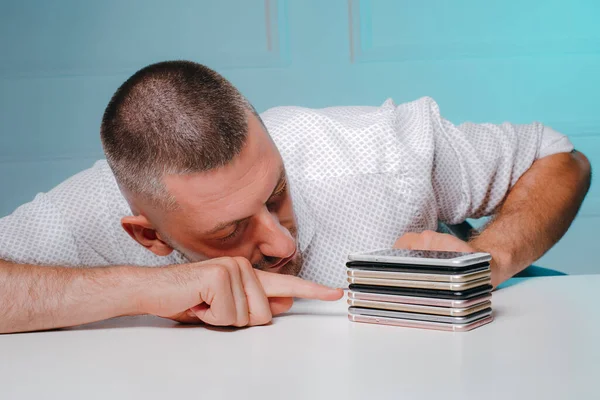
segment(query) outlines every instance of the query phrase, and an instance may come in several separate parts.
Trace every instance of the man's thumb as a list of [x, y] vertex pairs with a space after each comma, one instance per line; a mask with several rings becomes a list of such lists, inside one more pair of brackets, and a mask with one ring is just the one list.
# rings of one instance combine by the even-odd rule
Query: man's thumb
[[276, 315], [284, 313], [288, 311], [292, 307], [293, 303], [293, 298], [289, 297], [273, 297], [268, 299], [270, 306], [272, 315]]

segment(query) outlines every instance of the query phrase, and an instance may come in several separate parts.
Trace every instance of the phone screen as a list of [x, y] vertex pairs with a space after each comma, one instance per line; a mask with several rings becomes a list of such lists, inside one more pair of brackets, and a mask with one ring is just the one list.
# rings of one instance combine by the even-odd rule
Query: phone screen
[[462, 252], [443, 251], [425, 250], [394, 249], [386, 249], [370, 252], [362, 253], [366, 255], [381, 256], [392, 257], [415, 258], [442, 259], [452, 259], [468, 255], [474, 253]]

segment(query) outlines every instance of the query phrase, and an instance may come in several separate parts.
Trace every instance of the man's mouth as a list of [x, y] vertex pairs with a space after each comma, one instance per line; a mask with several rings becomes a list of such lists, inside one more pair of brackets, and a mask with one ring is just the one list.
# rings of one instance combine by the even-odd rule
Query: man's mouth
[[282, 259], [277, 263], [267, 268], [268, 273], [269, 272], [277, 272], [286, 264], [290, 261], [296, 256], [297, 250], [290, 256]]

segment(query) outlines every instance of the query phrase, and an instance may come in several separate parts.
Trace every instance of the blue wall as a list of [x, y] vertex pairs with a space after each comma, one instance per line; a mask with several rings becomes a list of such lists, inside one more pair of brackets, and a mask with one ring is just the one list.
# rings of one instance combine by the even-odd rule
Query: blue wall
[[[108, 0], [92, 2], [72, 0], [0, 0], [0, 216], [102, 157], [98, 131], [102, 112], [113, 91], [134, 71], [151, 62], [167, 59], [190, 59], [207, 64], [228, 77], [262, 111], [271, 106], [289, 104], [313, 106], [364, 104], [378, 105], [390, 96], [398, 103], [429, 94], [439, 102], [443, 115], [455, 122], [470, 120], [481, 122], [528, 122], [537, 119], [569, 135], [577, 146], [596, 164], [600, 159], [600, 118], [597, 111], [600, 88], [600, 2], [589, 0], [511, 0], [486, 2], [478, 0], [302, 0], [236, 0], [208, 1]], [[594, 185], [580, 214], [567, 236], [539, 264], [573, 273], [600, 272], [595, 260], [595, 228], [600, 218], [600, 188]]]

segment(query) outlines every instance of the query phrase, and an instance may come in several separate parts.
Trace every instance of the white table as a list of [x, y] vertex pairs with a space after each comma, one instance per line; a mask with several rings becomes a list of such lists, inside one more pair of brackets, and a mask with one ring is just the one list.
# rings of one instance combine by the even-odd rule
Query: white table
[[491, 324], [466, 333], [442, 332], [352, 323], [347, 320], [345, 299], [336, 303], [297, 302], [289, 314], [275, 319], [271, 326], [236, 330], [178, 326], [169, 321], [150, 317], [122, 318], [69, 330], [0, 336], [0, 399], [216, 399], [221, 398], [292, 399], [469, 399], [473, 398], [534, 399], [600, 399], [600, 275], [592, 276], [569, 276], [512, 281], [513, 285], [494, 292], [493, 302], [496, 318]]

